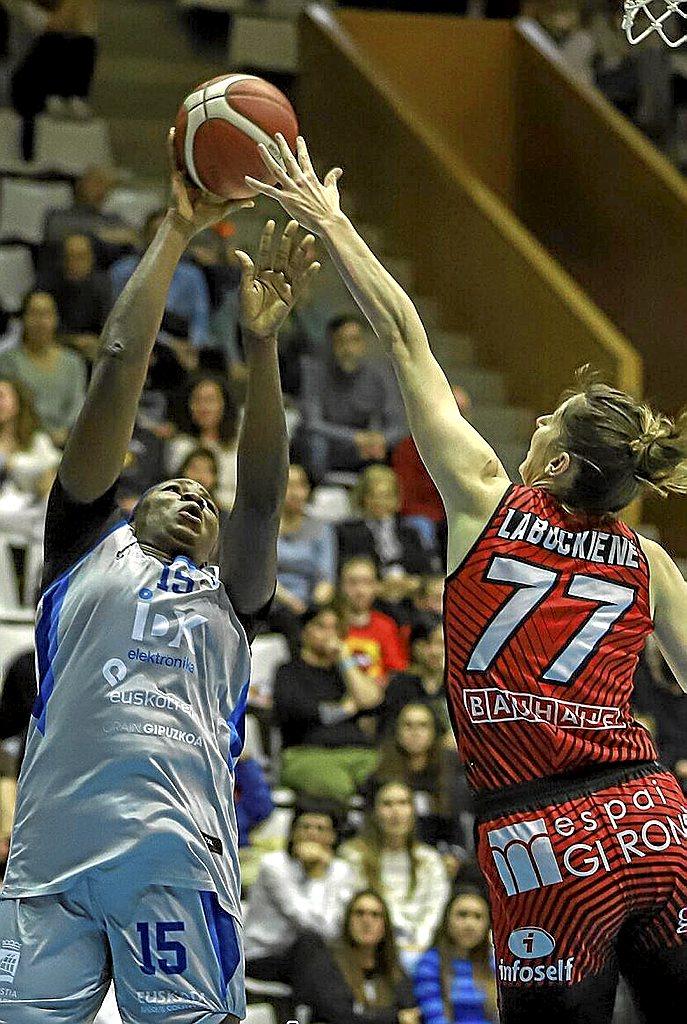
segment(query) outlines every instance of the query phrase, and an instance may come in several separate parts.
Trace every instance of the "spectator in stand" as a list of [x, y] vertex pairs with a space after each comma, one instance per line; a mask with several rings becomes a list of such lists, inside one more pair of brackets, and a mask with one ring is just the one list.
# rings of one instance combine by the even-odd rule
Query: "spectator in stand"
[[[197, 350], [208, 344], [210, 339], [210, 296], [206, 279], [201, 269], [187, 258], [182, 258], [174, 273], [168, 294], [165, 311], [187, 324], [187, 335], [183, 346], [178, 343], [175, 347], [177, 355], [185, 360], [190, 369], [192, 365], [192, 357], [197, 357]], [[118, 297], [140, 262], [141, 254], [121, 257], [110, 268], [110, 277], [114, 301]], [[162, 210], [153, 213], [147, 219], [143, 230], [141, 252], [149, 247], [159, 228], [166, 211]], [[196, 352], [187, 353], [188, 346]]]
[[268, 818], [274, 808], [271, 791], [262, 768], [256, 760], [246, 755], [244, 750], [235, 767], [234, 786], [234, 799], [240, 848], [249, 844], [251, 830]]
[[460, 768], [455, 747], [450, 750], [442, 743], [443, 733], [440, 721], [429, 704], [424, 702], [406, 704], [399, 713], [393, 733], [386, 738], [381, 747], [379, 764], [375, 772], [364, 784], [363, 793], [369, 797], [384, 782], [401, 779], [413, 790], [417, 835], [420, 840], [439, 849], [444, 856], [451, 859], [447, 865], [453, 872], [465, 857], [465, 838], [459, 812], [460, 805], [456, 798], [460, 785]]
[[46, 492], [45, 479], [54, 472], [59, 462], [60, 456], [48, 435], [40, 429], [31, 394], [25, 385], [18, 381], [0, 376], [0, 512], [15, 514], [33, 503]]
[[442, 619], [435, 619], [431, 625], [422, 622], [413, 627], [410, 639], [412, 660], [407, 670], [392, 676], [386, 689], [378, 714], [378, 735], [387, 736], [395, 731], [397, 718], [404, 706], [411, 703], [422, 703], [430, 706], [440, 722], [441, 728], [453, 747], [453, 740], [447, 710], [444, 676], [445, 651]]
[[24, 301], [22, 312], [22, 333], [19, 345], [0, 354], [0, 375], [13, 378], [26, 386], [32, 394], [36, 412], [43, 427], [58, 447], [63, 445], [84, 401], [86, 384], [86, 369], [82, 358], [76, 353], [60, 345], [57, 338], [58, 318], [55, 301], [51, 295], [37, 291], [28, 294]]
[[[442, 499], [421, 459], [412, 435], [408, 434], [394, 448], [391, 458], [391, 464], [397, 476], [400, 494], [400, 513], [403, 524], [415, 528], [428, 551], [439, 554], [444, 568], [446, 563], [447, 531], [445, 511]], [[453, 386], [453, 392], [462, 415], [469, 418], [471, 403], [469, 396], [461, 387]]]
[[81, 354], [88, 363], [93, 363], [97, 355], [100, 335], [112, 305], [109, 280], [106, 274], [96, 270], [93, 243], [87, 235], [69, 235], [64, 240], [62, 247], [62, 262], [58, 270], [50, 275], [45, 274], [39, 284], [42, 290], [50, 293], [54, 297], [59, 315], [62, 341]]
[[424, 1024], [495, 1024], [498, 1020], [493, 948], [490, 937], [490, 920], [489, 907], [484, 892], [474, 886], [460, 886], [454, 892], [432, 942], [432, 947], [416, 963], [413, 973], [414, 991]]
[[353, 505], [359, 510], [360, 518], [339, 523], [337, 529], [340, 562], [360, 554], [377, 560], [381, 576], [422, 575], [432, 571], [432, 559], [415, 529], [402, 523], [399, 518], [399, 487], [395, 471], [386, 465], [370, 465], [361, 474], [352, 495]]
[[202, 484], [214, 500], [217, 501], [217, 490], [219, 482], [219, 467], [217, 457], [211, 449], [200, 446], [191, 450], [178, 468], [180, 477], [194, 480]]
[[300, 618], [309, 606], [329, 604], [334, 597], [336, 576], [336, 543], [333, 528], [309, 515], [306, 508], [310, 493], [310, 484], [303, 466], [291, 464], [286, 494], [282, 511], [278, 544], [278, 578], [275, 601], [268, 620], [270, 628], [288, 637], [293, 654], [297, 648], [300, 631]]
[[216, 457], [219, 471], [219, 481], [216, 494], [219, 505], [231, 510], [236, 492], [237, 453], [239, 420], [239, 412], [225, 379], [216, 373], [199, 372], [188, 381], [179, 419], [180, 433], [168, 442], [166, 460], [167, 468], [170, 474], [176, 474], [179, 466], [190, 452], [200, 446], [210, 449]]
[[106, 270], [112, 262], [137, 243], [137, 233], [118, 215], [104, 212], [103, 207], [117, 180], [115, 172], [106, 168], [92, 167], [75, 184], [75, 199], [72, 207], [50, 211], [46, 218], [44, 233], [44, 245], [39, 253], [39, 270], [44, 274], [51, 274], [60, 263], [61, 248], [65, 238], [71, 235], [87, 235], [93, 243], [98, 270]]
[[339, 587], [336, 600], [340, 609], [345, 630], [346, 648], [361, 669], [383, 689], [386, 685], [390, 673], [405, 670], [408, 660], [398, 625], [391, 617], [373, 607], [379, 588], [379, 580], [376, 562], [371, 558], [364, 556], [355, 556], [340, 564]]
[[349, 865], [335, 855], [337, 836], [338, 810], [327, 804], [312, 801], [301, 803], [296, 810], [286, 850], [268, 853], [263, 858], [258, 875], [250, 891], [245, 917], [244, 942], [247, 976], [267, 980], [290, 982], [291, 978], [294, 946], [299, 935], [309, 930], [329, 939], [338, 933], [346, 904], [353, 890], [354, 877]]
[[634, 701], [637, 712], [654, 720], [656, 739], [662, 763], [677, 775], [685, 789], [687, 780], [687, 701], [684, 693], [663, 657], [653, 636], [648, 639], [635, 676], [635, 686]]
[[304, 614], [300, 657], [277, 669], [273, 697], [273, 715], [282, 737], [281, 781], [283, 785], [314, 796], [327, 797], [343, 802], [353, 795], [376, 766], [377, 758], [370, 732], [363, 729], [359, 720], [377, 706], [381, 698], [380, 689], [358, 667], [342, 643], [339, 617], [334, 608], [314, 606]]
[[388, 904], [396, 940], [404, 966], [408, 968], [428, 946], [444, 910], [449, 891], [448, 877], [440, 854], [435, 849], [417, 840], [415, 829], [415, 815], [412, 789], [403, 781], [388, 781], [379, 788], [360, 835], [342, 845], [339, 852], [354, 868], [361, 886], [369, 887], [380, 893]]
[[27, 651], [17, 656], [7, 667], [4, 682], [0, 692], [0, 742], [14, 737], [19, 739], [19, 751], [16, 761], [16, 777], [18, 777], [22, 761], [31, 712], [36, 698], [37, 686], [35, 666], [35, 651]]
[[294, 1000], [311, 1008], [313, 1019], [326, 1024], [420, 1024], [411, 983], [400, 966], [388, 908], [376, 892], [368, 889], [356, 894], [346, 908], [341, 936], [328, 944], [312, 934], [303, 935], [295, 947], [293, 976]]
[[48, 15], [43, 32], [37, 38], [15, 71], [12, 80], [12, 102], [15, 109], [23, 118], [22, 147], [24, 160], [33, 160], [35, 116], [47, 108], [53, 116], [72, 117], [82, 119], [91, 116], [87, 103], [96, 63], [98, 23], [98, 0], [58, 0]]
[[302, 427], [295, 444], [312, 480], [319, 484], [331, 470], [356, 472], [371, 462], [384, 461], [399, 439], [407, 433], [405, 418], [393, 380], [367, 356], [367, 338], [361, 321], [357, 317], [343, 316], [330, 321], [327, 333], [329, 350], [323, 360], [309, 355], [302, 359], [301, 387]]

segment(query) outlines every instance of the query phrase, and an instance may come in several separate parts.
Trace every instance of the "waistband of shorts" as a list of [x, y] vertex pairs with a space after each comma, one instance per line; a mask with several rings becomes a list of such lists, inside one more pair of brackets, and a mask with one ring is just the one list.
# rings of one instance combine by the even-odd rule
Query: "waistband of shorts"
[[473, 796], [477, 822], [488, 821], [511, 814], [540, 808], [566, 800], [575, 799], [617, 785], [636, 780], [667, 769], [657, 761], [639, 760], [620, 764], [611, 764], [593, 769], [587, 768], [578, 771], [536, 779], [520, 784], [491, 791], [479, 792]]

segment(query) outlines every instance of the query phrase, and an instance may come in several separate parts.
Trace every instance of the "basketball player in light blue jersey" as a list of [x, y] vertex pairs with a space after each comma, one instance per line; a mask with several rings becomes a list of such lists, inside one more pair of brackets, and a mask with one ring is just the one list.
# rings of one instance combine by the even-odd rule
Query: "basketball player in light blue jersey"
[[[204, 487], [187, 479], [170, 480], [146, 492], [129, 522], [122, 519], [114, 499], [173, 271], [192, 237], [243, 203], [218, 205], [188, 190], [178, 174], [173, 175], [173, 202], [151, 245], [108, 319], [85, 405], [67, 443], [47, 511], [44, 572], [36, 632], [39, 685], [21, 774], [8, 866], [0, 903], [0, 1020], [3, 1024], [92, 1023], [113, 978], [122, 1019], [129, 1024], [155, 1019], [176, 1024], [221, 1024], [245, 1017], [236, 825], [233, 804], [233, 769], [242, 747], [253, 622], [270, 603], [276, 584], [276, 540], [288, 469], [288, 444], [277, 359], [276, 332], [316, 271], [311, 234], [298, 243], [293, 221], [273, 247], [274, 223], [266, 225], [255, 264], [243, 252], [240, 319], [249, 372], [238, 458], [237, 501], [219, 538], [218, 511]], [[219, 543], [220, 565], [211, 564]]]

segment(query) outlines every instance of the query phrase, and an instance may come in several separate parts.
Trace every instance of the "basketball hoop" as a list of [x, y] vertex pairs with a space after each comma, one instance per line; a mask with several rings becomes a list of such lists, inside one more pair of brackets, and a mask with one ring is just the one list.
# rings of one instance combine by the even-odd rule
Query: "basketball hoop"
[[675, 48], [687, 42], [687, 0], [625, 0], [624, 6], [625, 11], [622, 26], [630, 43], [634, 45], [640, 43], [653, 32], [657, 33], [666, 45]]

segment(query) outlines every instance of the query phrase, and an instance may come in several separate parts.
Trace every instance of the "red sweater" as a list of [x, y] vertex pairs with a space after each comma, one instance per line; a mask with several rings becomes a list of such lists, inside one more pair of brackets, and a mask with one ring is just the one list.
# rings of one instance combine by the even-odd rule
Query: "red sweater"
[[399, 479], [401, 498], [401, 516], [417, 515], [427, 517], [436, 522], [442, 522], [445, 517], [444, 507], [439, 493], [422, 461], [412, 436], [408, 435], [393, 450], [391, 464]]
[[346, 646], [351, 655], [355, 658], [359, 668], [375, 680], [382, 686], [386, 685], [390, 673], [404, 670], [408, 663], [399, 629], [392, 618], [376, 610], [372, 610], [367, 626], [350, 626], [346, 638]]

